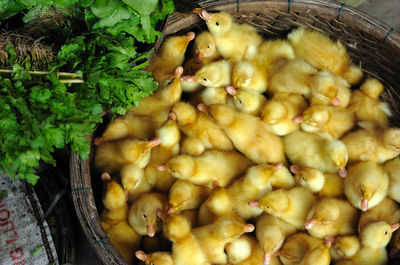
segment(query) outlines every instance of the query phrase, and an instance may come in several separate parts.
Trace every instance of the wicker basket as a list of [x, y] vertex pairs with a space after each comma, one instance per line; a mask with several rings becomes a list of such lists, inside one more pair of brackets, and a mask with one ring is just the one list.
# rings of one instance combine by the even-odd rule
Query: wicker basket
[[[231, 0], [223, 1], [207, 0], [199, 2], [200, 7], [210, 11], [224, 11], [232, 14], [238, 21], [248, 23], [258, 28], [265, 38], [281, 37], [285, 38], [288, 32], [301, 25], [326, 33], [333, 39], [340, 39], [346, 46], [349, 54], [355, 64], [360, 64], [365, 73], [382, 81], [385, 86], [385, 91], [382, 98], [390, 104], [394, 114], [393, 125], [400, 126], [400, 109], [396, 103], [400, 98], [400, 34], [394, 31], [390, 27], [362, 12], [334, 1], [310, 0], [280, 0], [258, 1], [241, 1]], [[112, 245], [101, 226], [98, 211], [102, 209], [101, 200], [101, 192], [102, 184], [99, 176], [92, 176], [91, 167], [91, 159], [84, 161], [79, 158], [77, 154], [72, 154], [70, 162], [70, 168], [72, 195], [77, 214], [87, 238], [92, 245], [100, 260], [105, 264], [127, 264]], [[173, 14], [168, 19], [164, 35], [181, 34], [191, 31], [197, 32], [205, 27], [205, 23], [195, 14], [186, 15], [178, 14]]]

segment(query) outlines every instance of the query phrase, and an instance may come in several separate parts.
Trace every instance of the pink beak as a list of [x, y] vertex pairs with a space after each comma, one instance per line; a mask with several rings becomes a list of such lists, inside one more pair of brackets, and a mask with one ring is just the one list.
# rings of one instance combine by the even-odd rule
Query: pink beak
[[151, 148], [153, 148], [157, 146], [161, 143], [161, 139], [158, 137], [153, 138], [152, 140], [148, 141], [148, 146]]
[[173, 75], [177, 78], [181, 78], [182, 75], [184, 70], [182, 66], [177, 67], [175, 70], [175, 74]]
[[193, 32], [188, 32], [186, 35], [186, 36], [190, 42], [192, 40], [195, 38], [195, 33]]
[[275, 170], [276, 170], [276, 171], [281, 169], [283, 166], [283, 164], [279, 162], [280, 163], [277, 163], [273, 165]]
[[155, 234], [155, 229], [154, 225], [151, 225], [150, 224], [146, 225], [146, 227], [148, 236], [153, 237]]
[[272, 257], [272, 254], [270, 253], [264, 253], [262, 262], [263, 264], [264, 265], [269, 265], [271, 261]]
[[191, 82], [196, 82], [196, 77], [193, 75], [187, 75], [181, 78], [182, 83], [183, 82], [188, 82], [193, 83]]
[[347, 171], [345, 167], [339, 167], [338, 169], [338, 173], [340, 177], [344, 178], [347, 177]]
[[226, 86], [225, 91], [226, 89], [226, 91], [229, 95], [234, 96], [238, 93], [237, 92], [236, 88], [235, 88], [232, 86]]
[[392, 232], [397, 231], [395, 230], [399, 229], [400, 225], [400, 223], [394, 223], [396, 224], [392, 224], [391, 227]]
[[148, 258], [147, 254], [140, 250], [139, 250], [135, 252], [136, 257], [140, 260], [142, 261], [146, 261]]
[[340, 102], [338, 98], [335, 98], [331, 99], [331, 101], [332, 105], [337, 106], [341, 103]]
[[170, 112], [168, 116], [169, 119], [175, 121], [176, 121], [177, 117], [175, 113], [174, 112]]
[[203, 104], [205, 103], [200, 103], [197, 105], [197, 109], [202, 112], [206, 113], [208, 112], [208, 108], [207, 105]]
[[247, 204], [251, 207], [259, 207], [260, 205], [259, 200], [253, 200], [251, 201]]
[[361, 203], [360, 207], [362, 211], [367, 211], [368, 209], [368, 200], [363, 198], [362, 200], [361, 198]]
[[245, 227], [245, 232], [248, 233], [253, 232], [255, 228], [253, 224], [246, 224]]
[[298, 174], [300, 171], [301, 170], [299, 166], [295, 165], [291, 165], [290, 167], [290, 171], [295, 174]]
[[101, 175], [101, 179], [104, 183], [110, 181], [111, 181], [111, 177], [109, 173], [105, 172], [104, 171]]
[[305, 229], [311, 229], [315, 224], [316, 226], [317, 222], [315, 219], [311, 219], [305, 222]]
[[200, 51], [197, 53], [196, 59], [198, 63], [202, 63], [204, 58], [204, 52]]
[[202, 19], [206, 21], [206, 22], [212, 18], [212, 15], [205, 10], [203, 9], [200, 13], [199, 15]]
[[294, 117], [293, 120], [295, 123], [299, 123], [298, 124], [303, 122], [303, 116], [301, 115]]
[[167, 168], [166, 164], [159, 164], [158, 166], [157, 164], [157, 169], [160, 171], [166, 171], [167, 169]]

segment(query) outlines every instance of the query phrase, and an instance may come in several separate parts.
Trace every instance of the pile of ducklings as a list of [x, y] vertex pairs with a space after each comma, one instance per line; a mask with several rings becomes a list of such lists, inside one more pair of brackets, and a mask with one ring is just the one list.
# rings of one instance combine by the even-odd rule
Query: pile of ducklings
[[[94, 164], [105, 183], [104, 208], [101, 215], [102, 225], [114, 246], [130, 264], [142, 263], [155, 265], [266, 264], [385, 264], [388, 259], [387, 246], [393, 237], [389, 255], [396, 256], [400, 246], [399, 222], [400, 218], [400, 129], [389, 126], [390, 106], [379, 99], [384, 87], [377, 79], [365, 77], [361, 68], [352, 63], [343, 44], [319, 32], [302, 27], [295, 29], [284, 39], [265, 40], [252, 25], [236, 23], [228, 13], [211, 13], [198, 9], [198, 14], [206, 23], [208, 31], [168, 37], [148, 67], [159, 84], [158, 90], [124, 115], [110, 122], [102, 135], [95, 140]], [[185, 51], [193, 39], [192, 51]]]

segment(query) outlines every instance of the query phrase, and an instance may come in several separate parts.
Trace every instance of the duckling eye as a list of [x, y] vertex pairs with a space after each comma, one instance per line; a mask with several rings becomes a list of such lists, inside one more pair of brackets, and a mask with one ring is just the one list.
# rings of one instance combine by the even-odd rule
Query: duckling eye
[[219, 23], [218, 22], [214, 23], [217, 25], [215, 26], [219, 26]]
[[385, 235], [389, 234], [387, 233], [389, 232], [385, 231]]
[[241, 100], [242, 99], [238, 99], [238, 102], [241, 104], [243, 104]]
[[176, 171], [172, 169], [172, 171], [171, 169], [172, 173], [176, 173]]
[[145, 218], [147, 218], [146, 214], [143, 214], [143, 218], [147, 219]]
[[142, 150], [141, 154], [144, 154], [145, 152], [145, 150]]
[[208, 49], [212, 47], [210, 46], [209, 44], [207, 47]]
[[204, 81], [207, 81], [207, 78], [203, 78]]
[[168, 81], [167, 85], [168, 85], [172, 84], [173, 80], [169, 80], [171, 81]]

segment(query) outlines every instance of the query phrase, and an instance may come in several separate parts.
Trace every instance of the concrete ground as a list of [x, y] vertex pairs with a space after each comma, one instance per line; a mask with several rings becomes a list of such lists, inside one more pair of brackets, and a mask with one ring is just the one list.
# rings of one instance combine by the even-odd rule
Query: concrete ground
[[[400, 0], [368, 0], [363, 3], [357, 7], [357, 8], [378, 19], [384, 22], [395, 29], [396, 31], [400, 31]], [[77, 265], [97, 265], [99, 264], [96, 260], [94, 253], [91, 250], [82, 232], [77, 239], [78, 244], [77, 248], [78, 256], [78, 261]]]

